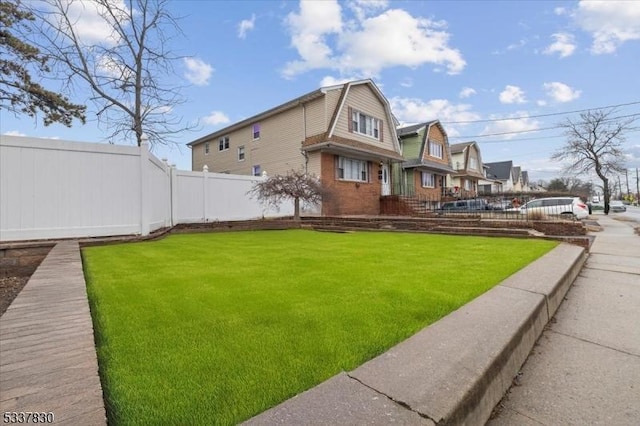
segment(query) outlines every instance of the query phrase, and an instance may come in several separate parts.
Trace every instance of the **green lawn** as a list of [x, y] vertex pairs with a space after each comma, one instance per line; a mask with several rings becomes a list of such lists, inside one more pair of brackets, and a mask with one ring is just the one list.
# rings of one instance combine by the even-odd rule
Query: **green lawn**
[[233, 424], [248, 418], [343, 371], [351, 370], [483, 293], [508, 276], [556, 246], [555, 242], [519, 239], [468, 237], [376, 232], [335, 233], [298, 230], [173, 235], [159, 241], [85, 248], [83, 258], [96, 334], [98, 355], [110, 422], [120, 424]]

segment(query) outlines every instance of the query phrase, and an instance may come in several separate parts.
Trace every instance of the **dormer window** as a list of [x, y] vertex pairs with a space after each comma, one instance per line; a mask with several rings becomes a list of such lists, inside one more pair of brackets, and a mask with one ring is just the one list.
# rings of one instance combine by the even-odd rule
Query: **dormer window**
[[382, 120], [367, 115], [359, 111], [353, 110], [351, 113], [350, 129], [353, 133], [357, 133], [363, 135], [379, 140], [381, 140], [381, 136]]
[[438, 143], [433, 141], [429, 141], [429, 155], [433, 157], [435, 157], [441, 159], [443, 158], [443, 147], [442, 145]]

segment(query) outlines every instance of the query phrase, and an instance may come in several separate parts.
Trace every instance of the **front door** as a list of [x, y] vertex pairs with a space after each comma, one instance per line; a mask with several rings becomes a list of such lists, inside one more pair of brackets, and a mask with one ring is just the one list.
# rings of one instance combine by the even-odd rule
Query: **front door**
[[381, 185], [381, 195], [384, 196], [389, 195], [391, 194], [390, 179], [389, 172], [389, 168], [388, 164], [382, 164], [381, 168], [382, 172]]

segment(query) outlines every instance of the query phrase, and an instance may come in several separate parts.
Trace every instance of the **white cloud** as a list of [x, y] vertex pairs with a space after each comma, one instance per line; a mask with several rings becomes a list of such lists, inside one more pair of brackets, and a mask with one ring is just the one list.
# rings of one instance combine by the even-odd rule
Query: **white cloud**
[[522, 103], [526, 103], [525, 94], [520, 87], [511, 85], [507, 85], [504, 90], [500, 93], [499, 98], [500, 102], [505, 104]]
[[367, 16], [374, 13], [378, 10], [387, 8], [389, 3], [387, 0], [352, 0], [347, 2], [347, 6], [353, 11], [356, 16], [358, 20], [363, 20]]
[[408, 77], [406, 77], [399, 83], [401, 87], [409, 88], [413, 86], [414, 82], [412, 78]]
[[207, 124], [212, 125], [216, 125], [229, 123], [230, 121], [229, 117], [224, 113], [220, 111], [212, 111], [208, 116], [204, 117], [202, 121]]
[[523, 47], [527, 44], [527, 40], [526, 39], [522, 39], [518, 41], [518, 42], [510, 44], [511, 45], [507, 46], [507, 50], [517, 50]]
[[547, 83], [543, 83], [543, 87], [549, 97], [556, 102], [563, 103], [569, 102], [577, 99], [581, 95], [581, 91], [572, 89], [571, 87], [563, 83], [559, 82], [551, 82]]
[[488, 119], [501, 120], [492, 122], [486, 126], [482, 133], [483, 135], [495, 134], [504, 139], [510, 139], [519, 135], [513, 132], [523, 132], [532, 131], [540, 128], [540, 122], [534, 119], [529, 118], [529, 114], [525, 111], [519, 111], [506, 116], [492, 115]]
[[299, 13], [289, 13], [286, 23], [291, 34], [291, 44], [297, 51], [301, 59], [287, 63], [283, 73], [284, 77], [292, 77], [308, 70], [324, 68], [336, 70], [343, 74], [355, 74], [365, 76], [377, 76], [382, 69], [397, 66], [405, 66], [413, 68], [429, 63], [445, 68], [449, 74], [456, 74], [462, 71], [466, 64], [460, 52], [448, 46], [450, 34], [445, 31], [446, 23], [423, 18], [417, 18], [400, 9], [390, 9], [378, 14], [380, 8], [388, 6], [386, 2], [352, 2], [347, 4], [353, 9], [357, 10], [355, 20], [344, 20], [343, 11], [337, 1], [301, 1]]
[[4, 133], [2, 134], [9, 136], [19, 136], [23, 137], [27, 135], [19, 131], [15, 130], [11, 130]]
[[[106, 8], [94, 1], [80, 0], [81, 1], [63, 2], [63, 6], [67, 8], [66, 13], [73, 24], [73, 30], [83, 45], [96, 44], [115, 45], [120, 39], [114, 32], [112, 24], [107, 21], [102, 17], [106, 12]], [[130, 14], [123, 0], [107, 0], [117, 17], [119, 22], [126, 26]], [[58, 28], [63, 29], [67, 26], [58, 19]]]
[[459, 96], [461, 98], [467, 98], [478, 93], [477, 92], [475, 89], [469, 87], [465, 87], [460, 91]]
[[565, 15], [567, 11], [566, 10], [564, 7], [558, 7], [554, 8], [554, 13], [559, 16]]
[[640, 145], [633, 145], [627, 149], [627, 152], [625, 153], [626, 167], [631, 168], [640, 168]]
[[640, 8], [637, 1], [587, 1], [581, 0], [573, 16], [580, 27], [592, 35], [593, 39], [591, 50], [593, 54], [603, 54], [614, 53], [622, 43], [633, 40], [640, 40]]
[[245, 39], [248, 32], [254, 29], [256, 16], [252, 13], [251, 19], [246, 19], [241, 21], [238, 25], [238, 37], [242, 39]]
[[311, 1], [300, 1], [300, 13], [291, 12], [285, 20], [291, 34], [291, 44], [296, 49], [302, 60], [289, 62], [283, 72], [287, 78], [314, 68], [330, 68], [332, 64], [330, 56], [334, 53], [325, 40], [327, 35], [339, 33], [342, 29], [342, 9], [336, 0], [319, 2]]
[[343, 84], [353, 80], [356, 80], [356, 78], [346, 78], [329, 76], [325, 76], [320, 82], [320, 87], [325, 87]]
[[[403, 123], [414, 123], [428, 121], [437, 119], [443, 122], [472, 121], [481, 119], [480, 115], [470, 110], [472, 105], [466, 104], [454, 104], [447, 100], [443, 99], [435, 99], [426, 101], [416, 98], [410, 98], [394, 97], [389, 100], [394, 115]], [[459, 134], [458, 127], [464, 127], [464, 124], [457, 125], [447, 124], [446, 129], [449, 136], [455, 136]]]
[[195, 58], [184, 58], [184, 63], [187, 69], [185, 76], [190, 83], [200, 86], [208, 85], [209, 81], [208, 81], [212, 74], [214, 70], [212, 66], [199, 59]]
[[573, 35], [566, 33], [556, 33], [551, 36], [555, 41], [546, 48], [543, 52], [544, 54], [551, 55], [557, 52], [561, 58], [567, 57], [573, 54], [576, 48]]
[[537, 100], [536, 103], [537, 105], [542, 107], [547, 105], [547, 101], [545, 100]]

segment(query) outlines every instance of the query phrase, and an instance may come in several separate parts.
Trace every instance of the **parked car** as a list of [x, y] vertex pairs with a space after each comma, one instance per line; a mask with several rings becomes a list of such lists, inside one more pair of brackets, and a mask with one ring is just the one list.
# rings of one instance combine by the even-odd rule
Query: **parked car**
[[488, 208], [491, 210], [505, 210], [509, 209], [513, 207], [512, 201], [508, 200], [498, 200], [500, 201], [495, 201], [488, 204]]
[[520, 214], [524, 214], [531, 215], [535, 214], [546, 215], [572, 215], [578, 219], [583, 219], [589, 216], [589, 207], [578, 197], [552, 197], [550, 198], [543, 198], [531, 200], [519, 208]]
[[612, 200], [610, 203], [610, 211], [613, 212], [626, 212], [626, 208], [622, 201], [616, 200]]
[[459, 200], [451, 202], [445, 202], [440, 208], [435, 211], [438, 213], [457, 213], [474, 212], [488, 210], [490, 209], [488, 204], [486, 200], [482, 199], [472, 199], [468, 200]]

